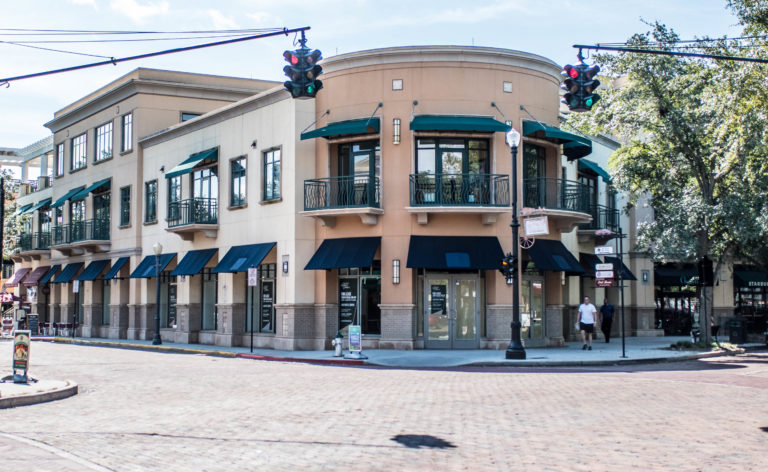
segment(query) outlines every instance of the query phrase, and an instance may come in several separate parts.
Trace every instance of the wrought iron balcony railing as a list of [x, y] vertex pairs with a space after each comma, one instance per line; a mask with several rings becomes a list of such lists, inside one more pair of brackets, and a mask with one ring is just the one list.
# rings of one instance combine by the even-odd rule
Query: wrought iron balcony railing
[[589, 223], [580, 225], [578, 229], [587, 230], [592, 230], [607, 229], [618, 233], [619, 223], [619, 210], [615, 209], [611, 209], [602, 205], [589, 205], [589, 212], [592, 217], [592, 221]]
[[551, 178], [532, 178], [523, 180], [523, 203], [525, 207], [590, 213], [590, 188], [576, 181]]
[[44, 232], [22, 233], [18, 236], [17, 243], [17, 248], [22, 252], [37, 250], [45, 250], [50, 248], [51, 240], [51, 234], [49, 230]]
[[66, 225], [57, 226], [53, 227], [52, 245], [62, 245], [85, 241], [108, 241], [110, 238], [110, 219], [94, 219], [74, 222]]
[[373, 207], [380, 208], [380, 178], [371, 178], [367, 176], [338, 176], [333, 177], [304, 180], [304, 211], [347, 208]]
[[218, 224], [218, 204], [216, 198], [208, 198], [196, 197], [189, 199], [183, 200], [176, 202], [170, 202], [168, 206], [168, 215], [167, 222], [169, 228], [197, 224]]
[[474, 173], [462, 174], [432, 174], [421, 173], [410, 175], [410, 206], [449, 206], [504, 207], [510, 206], [510, 197], [509, 176], [500, 174], [478, 174]]

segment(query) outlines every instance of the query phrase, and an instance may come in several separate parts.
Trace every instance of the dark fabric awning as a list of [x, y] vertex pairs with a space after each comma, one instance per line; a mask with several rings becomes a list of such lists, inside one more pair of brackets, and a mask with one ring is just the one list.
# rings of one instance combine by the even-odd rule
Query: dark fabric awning
[[380, 119], [377, 117], [372, 117], [331, 123], [324, 127], [302, 133], [301, 140], [323, 137], [327, 139], [335, 136], [354, 135], [372, 134], [380, 132]]
[[107, 273], [103, 278], [108, 280], [115, 278], [122, 267], [129, 261], [130, 257], [125, 256], [120, 258], [115, 262]]
[[582, 267], [585, 271], [587, 276], [594, 277], [595, 273], [595, 265], [603, 263], [603, 261], [597, 256], [593, 254], [579, 252], [579, 262]]
[[191, 172], [200, 164], [206, 161], [218, 161], [218, 148], [215, 148], [194, 154], [168, 172], [165, 176], [168, 179]]
[[564, 245], [558, 240], [536, 239], [532, 247], [527, 250], [537, 269], [551, 271], [562, 271], [569, 275], [583, 275], [585, 271], [576, 259]]
[[72, 196], [70, 200], [78, 200], [86, 198], [92, 191], [100, 189], [104, 189], [105, 190], [111, 188], [111, 177], [97, 182], [89, 186], [77, 193]]
[[109, 262], [109, 259], [104, 260], [92, 261], [75, 280], [84, 281], [91, 281], [95, 280], [98, 276], [102, 272]]
[[[141, 262], [135, 270], [130, 274], [130, 278], [148, 278], [157, 276], [155, 255], [147, 255]], [[173, 259], [176, 255], [176, 253], [168, 253], [159, 255], [159, 271], [162, 272], [165, 268]]]
[[622, 263], [618, 257], [610, 256], [604, 256], [605, 262], [613, 264], [614, 268], [614, 277], [616, 277], [619, 270], [621, 271], [621, 277], [625, 280], [637, 280], [634, 275], [626, 265]]
[[5, 285], [7, 287], [16, 287], [32, 269], [30, 268], [21, 268], [15, 272], [11, 280], [6, 282]]
[[735, 285], [741, 287], [768, 287], [768, 275], [764, 272], [753, 270], [734, 270], [734, 277]]
[[654, 284], [660, 286], [682, 286], [696, 283], [698, 276], [697, 268], [691, 264], [687, 264], [680, 267], [671, 265], [663, 266], [656, 266], [654, 269]]
[[578, 162], [578, 170], [588, 170], [593, 172], [602, 178], [604, 182], [608, 183], [611, 179], [610, 174], [596, 163], [586, 159], [580, 159]]
[[23, 214], [28, 210], [34, 205], [33, 203], [29, 203], [18, 208], [17, 209], [11, 216], [15, 216]]
[[503, 252], [497, 238], [490, 236], [415, 236], [411, 236], [406, 267], [439, 270], [453, 270], [457, 269], [480, 270], [492, 270], [500, 268]]
[[177, 266], [171, 273], [172, 276], [190, 276], [200, 273], [203, 268], [218, 250], [217, 248], [209, 248], [211, 249], [192, 250], [187, 252], [187, 253], [177, 265]]
[[51, 283], [67, 283], [71, 281], [74, 277], [76, 273], [80, 270], [84, 264], [83, 262], [78, 262], [74, 263], [71, 263], [64, 267], [60, 274]]
[[46, 206], [50, 205], [52, 200], [51, 198], [47, 198], [43, 200], [42, 200], [36, 204], [28, 210], [26, 211], [30, 213]]
[[325, 239], [305, 267], [305, 270], [317, 270], [358, 267], [371, 267], [375, 253], [380, 243], [381, 237], [359, 237], [351, 238]]
[[53, 277], [57, 273], [61, 266], [58, 264], [52, 266], [48, 272], [40, 279], [39, 284], [46, 284], [50, 282]]
[[420, 115], [414, 117], [410, 124], [410, 129], [416, 131], [465, 131], [488, 132], [507, 132], [511, 127], [490, 117], [476, 116], [448, 115]]
[[264, 243], [236, 246], [231, 247], [224, 257], [220, 261], [218, 265], [213, 270], [214, 273], [227, 273], [244, 272], [253, 267], [257, 268], [266, 256], [276, 244], [274, 241], [269, 243]]
[[587, 138], [571, 133], [534, 121], [523, 121], [523, 135], [535, 137], [563, 145], [563, 153], [567, 156], [568, 160], [576, 160], [592, 153], [592, 142]]
[[61, 197], [59, 198], [50, 205], [51, 208], [55, 208], [63, 205], [68, 200], [73, 196], [81, 191], [85, 186], [80, 186], [75, 188], [74, 188], [69, 191]]
[[26, 286], [33, 286], [37, 285], [41, 278], [49, 272], [51, 266], [40, 266], [35, 269], [26, 277], [22, 283]]

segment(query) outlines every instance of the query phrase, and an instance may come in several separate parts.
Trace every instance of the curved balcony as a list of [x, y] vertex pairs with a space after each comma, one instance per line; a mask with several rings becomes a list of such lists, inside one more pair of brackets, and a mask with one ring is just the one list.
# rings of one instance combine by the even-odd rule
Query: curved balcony
[[578, 225], [591, 223], [592, 217], [590, 210], [590, 188], [578, 182], [563, 179], [547, 178], [531, 178], [523, 180], [523, 217], [547, 216], [550, 224], [554, 224], [555, 229], [561, 232], [570, 232]]
[[304, 180], [304, 210], [303, 215], [319, 218], [325, 226], [334, 227], [336, 217], [348, 215], [358, 215], [364, 224], [369, 224], [373, 225], [377, 223], [378, 215], [382, 214], [381, 201], [380, 178], [365, 176], [336, 176], [330, 177]]
[[609, 230], [614, 233], [618, 233], [619, 227], [619, 210], [610, 208], [603, 205], [590, 205], [589, 212], [592, 217], [592, 221], [588, 223], [579, 225], [578, 232], [580, 242], [584, 242], [595, 238], [597, 230]]
[[196, 197], [190, 199], [182, 200], [175, 202], [170, 202], [168, 206], [167, 231], [177, 233], [185, 240], [193, 240], [195, 232], [203, 232], [207, 237], [216, 238], [218, 230], [218, 203], [216, 198], [210, 198]]
[[47, 255], [50, 253], [51, 239], [51, 231], [42, 231], [31, 233], [20, 233], [16, 240], [16, 252], [10, 257], [13, 259], [38, 259], [43, 255]]
[[509, 176], [501, 174], [480, 174], [476, 173], [458, 174], [434, 174], [421, 173], [409, 175], [410, 203], [406, 210], [417, 215], [419, 224], [427, 224], [429, 213], [472, 213], [481, 215], [483, 224], [490, 224], [495, 222], [498, 214], [511, 212]]
[[111, 245], [110, 238], [110, 219], [106, 218], [101, 218], [74, 222], [66, 225], [54, 226], [51, 239], [51, 247], [60, 251], [66, 254], [82, 254], [86, 250], [93, 252], [104, 252], [109, 250]]

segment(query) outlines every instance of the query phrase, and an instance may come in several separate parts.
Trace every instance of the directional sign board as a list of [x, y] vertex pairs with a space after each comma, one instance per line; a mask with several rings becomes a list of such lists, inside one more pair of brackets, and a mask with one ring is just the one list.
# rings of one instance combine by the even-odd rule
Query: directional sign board
[[596, 287], [610, 287], [614, 286], [614, 280], [612, 279], [596, 279], [595, 281], [596, 283]]
[[595, 269], [596, 271], [600, 271], [613, 270], [613, 264], [609, 263], [600, 263], [602, 264], [597, 264], [595, 265]]
[[610, 279], [614, 278], [614, 272], [611, 270], [605, 270], [601, 271], [596, 271], [595, 276], [595, 277], [599, 279], [604, 278]]
[[611, 246], [596, 246], [594, 249], [594, 253], [597, 255], [606, 254], [614, 254], [614, 248]]

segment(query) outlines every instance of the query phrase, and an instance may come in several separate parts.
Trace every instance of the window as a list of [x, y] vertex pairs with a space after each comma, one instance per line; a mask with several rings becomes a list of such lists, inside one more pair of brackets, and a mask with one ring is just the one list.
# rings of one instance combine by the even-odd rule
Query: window
[[122, 187], [120, 190], [120, 226], [126, 226], [130, 225], [130, 187]]
[[363, 334], [381, 334], [381, 312], [379, 306], [381, 302], [381, 261], [373, 261], [373, 267], [365, 268], [357, 268], [339, 269], [339, 329], [351, 324], [360, 324]]
[[110, 325], [110, 314], [111, 292], [111, 286], [110, 284], [111, 280], [105, 278], [102, 282], [102, 325], [106, 326]]
[[241, 158], [234, 159], [230, 162], [231, 168], [231, 189], [230, 206], [240, 206], [246, 204], [246, 191], [247, 187], [246, 182], [246, 165], [247, 167], [246, 157], [239, 157]]
[[490, 165], [488, 140], [482, 139], [447, 138], [421, 138], [417, 140], [416, 167], [417, 175], [414, 181], [415, 199], [421, 203], [441, 205], [445, 204], [452, 205], [472, 203], [485, 203], [489, 201], [491, 185], [489, 171]]
[[122, 116], [122, 140], [121, 151], [124, 152], [130, 151], [132, 148], [133, 131], [132, 126], [132, 112]]
[[264, 153], [264, 179], [263, 183], [264, 187], [263, 200], [267, 201], [281, 198], [280, 197], [280, 165], [281, 153], [280, 149], [274, 149]]
[[86, 166], [87, 140], [86, 132], [73, 138], [71, 144], [71, 156], [70, 171], [74, 171], [82, 168]]
[[182, 112], [181, 115], [181, 121], [184, 122], [192, 119], [197, 117], [201, 115], [200, 113], [196, 113]]
[[49, 208], [48, 209], [39, 211], [39, 231], [42, 233], [50, 233], [51, 229], [51, 223], [53, 210]]
[[57, 144], [56, 159], [56, 177], [64, 175], [64, 158], [65, 160], [64, 151], [64, 147], [65, 147], [64, 143]]
[[275, 287], [276, 264], [273, 263], [269, 264], [261, 264], [258, 269], [259, 281], [257, 286], [246, 286], [246, 333], [251, 331], [263, 333], [275, 333], [275, 328], [274, 324], [275, 318], [274, 303]]
[[70, 206], [70, 241], [81, 241], [85, 239], [85, 199], [73, 201]]
[[366, 141], [339, 145], [338, 167], [338, 201], [331, 204], [342, 206], [353, 205], [357, 206], [362, 205], [379, 206], [379, 196], [377, 190], [377, 180], [380, 176], [381, 165], [379, 141]]
[[212, 331], [217, 330], [217, 314], [216, 310], [217, 296], [217, 274], [212, 272], [212, 268], [205, 268], [201, 273], [201, 296], [202, 318], [202, 324], [201, 329], [205, 331]]
[[168, 220], [176, 220], [180, 218], [181, 187], [181, 176], [177, 176], [172, 178], [168, 179], [168, 187], [169, 191], [168, 196]]
[[145, 183], [145, 217], [144, 219], [145, 223], [157, 222], [157, 181], [153, 180]]
[[113, 145], [113, 123], [110, 122], [96, 128], [96, 146], [95, 150], [94, 161], [97, 162], [109, 159], [112, 157]]
[[173, 329], [177, 326], [176, 318], [177, 286], [177, 276], [170, 276], [170, 271], [162, 271], [160, 278], [160, 305], [161, 327]]
[[579, 173], [578, 180], [582, 187], [584, 194], [580, 196], [587, 199], [588, 204], [591, 212], [597, 207], [597, 193], [598, 195], [597, 186], [597, 177], [592, 175], [588, 175], [584, 173]]

